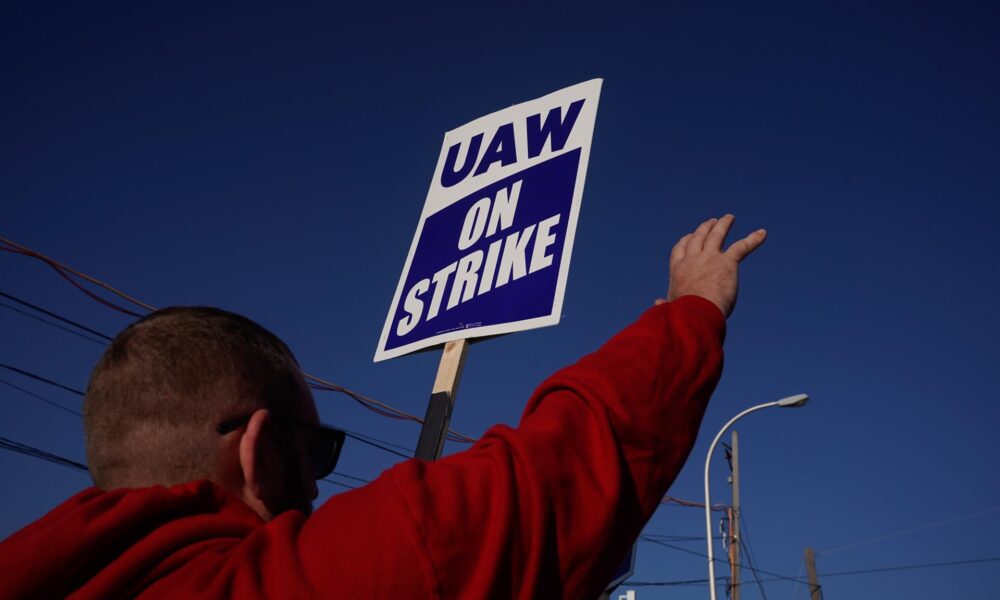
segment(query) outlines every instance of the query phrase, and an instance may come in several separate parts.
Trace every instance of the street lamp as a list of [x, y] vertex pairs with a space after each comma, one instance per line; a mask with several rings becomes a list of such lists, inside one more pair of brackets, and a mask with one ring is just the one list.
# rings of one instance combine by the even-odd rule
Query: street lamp
[[793, 408], [804, 406], [808, 402], [809, 398], [807, 394], [799, 394], [776, 401], [765, 403], [751, 407], [741, 412], [727, 422], [719, 431], [713, 440], [709, 448], [705, 463], [704, 474], [705, 509], [706, 534], [707, 538], [708, 562], [710, 598], [716, 600], [716, 594], [713, 545], [712, 540], [711, 508], [709, 482], [709, 470], [712, 455], [717, 444], [726, 431], [738, 420], [748, 414], [763, 409], [776, 406], [780, 407]]

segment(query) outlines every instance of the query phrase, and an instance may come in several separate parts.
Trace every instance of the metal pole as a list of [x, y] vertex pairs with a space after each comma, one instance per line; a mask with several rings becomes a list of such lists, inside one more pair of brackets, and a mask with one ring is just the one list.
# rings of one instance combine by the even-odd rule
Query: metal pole
[[711, 459], [716, 446], [721, 438], [737, 420], [748, 414], [762, 409], [780, 405], [785, 406], [784, 401], [776, 401], [753, 406], [741, 412], [727, 422], [719, 431], [711, 443], [705, 460], [704, 473], [705, 518], [709, 580], [708, 582], [711, 600], [717, 600], [715, 580], [713, 536], [711, 518], [711, 507], [709, 478]]
[[732, 516], [730, 530], [730, 558], [732, 566], [731, 576], [732, 594], [732, 600], [740, 600], [741, 594], [740, 569], [740, 543], [741, 539], [740, 530], [740, 486], [738, 433], [734, 430], [731, 435], [731, 475], [732, 479], [731, 484], [732, 495], [731, 510]]
[[752, 412], [774, 406], [787, 407], [791, 408], [804, 406], [809, 398], [807, 394], [799, 394], [776, 401], [753, 406], [741, 412], [727, 422], [718, 432], [710, 445], [705, 461], [704, 470], [705, 518], [708, 567], [709, 575], [709, 587], [711, 600], [716, 600], [716, 593], [714, 563], [714, 550], [712, 542], [711, 509], [709, 475], [712, 454], [718, 442], [728, 429], [739, 419]]

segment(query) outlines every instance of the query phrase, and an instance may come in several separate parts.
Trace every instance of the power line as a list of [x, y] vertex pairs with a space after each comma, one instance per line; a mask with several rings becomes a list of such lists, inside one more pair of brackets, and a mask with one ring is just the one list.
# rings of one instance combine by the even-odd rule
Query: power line
[[[138, 318], [140, 314], [111, 302], [95, 294], [81, 285], [68, 274], [70, 273], [85, 278], [87, 277], [49, 258], [1, 237], [0, 241], [12, 247], [0, 246], [0, 250], [23, 255], [38, 259], [51, 267], [58, 274], [83, 293], [100, 303], [119, 312]], [[96, 279], [91, 281], [107, 289], [114, 290]]]
[[1000, 506], [995, 506], [990, 508], [952, 518], [886, 534], [858, 542], [844, 545], [816, 553], [817, 555], [828, 555], [837, 552], [858, 547], [917, 532], [927, 529], [941, 526], [952, 523], [993, 513], [1000, 512]]
[[[639, 535], [640, 539], [675, 550], [707, 559], [708, 555], [703, 553], [691, 550], [654, 539], [648, 538], [643, 535]], [[761, 569], [756, 569], [761, 573], [768, 575], [777, 579], [791, 581], [798, 581], [798, 579]], [[719, 558], [714, 558], [714, 562], [726, 562]], [[740, 568], [749, 568], [747, 565], [739, 564]], [[722, 580], [726, 578], [718, 575], [717, 580]]]
[[[798, 594], [799, 586], [804, 580], [801, 579], [804, 572], [806, 568], [805, 562], [803, 561], [797, 574], [797, 579], [796, 584], [793, 590], [792, 600], [797, 600]], [[808, 581], [805, 582], [808, 583]]]
[[667, 581], [626, 581], [620, 585], [627, 587], [666, 587], [675, 586], [698, 585], [707, 585], [708, 578], [702, 579]]
[[415, 450], [402, 445], [391, 442], [372, 436], [347, 429], [342, 427], [337, 427], [350, 436], [354, 437], [360, 441], [371, 441], [388, 447], [395, 448], [405, 453], [410, 453], [406, 455], [407, 458], [411, 457], [415, 454]]
[[[639, 539], [675, 550], [704, 558], [708, 558], [706, 554], [691, 550], [664, 542], [660, 540], [649, 538], [644, 535], [640, 535]], [[719, 561], [719, 558], [714, 560]]]
[[[666, 495], [661, 499], [660, 504], [664, 505], [668, 505], [672, 504], [684, 507], [698, 508], [705, 509], [705, 504], [694, 501], [679, 499]], [[721, 504], [714, 504], [711, 509], [713, 511], [727, 511], [730, 507], [727, 505], [719, 503]]]
[[113, 338], [105, 334], [67, 318], [22, 299], [0, 290], [0, 296], [62, 322], [110, 342]]
[[64, 406], [35, 393], [10, 382], [0, 378], [0, 383], [46, 403], [57, 409], [70, 413], [78, 417], [82, 417], [82, 413]]
[[[932, 528], [941, 526], [964, 520], [983, 516], [995, 513], [1000, 512], [1000, 506], [993, 507], [951, 518], [893, 532], [866, 539], [858, 542], [854, 542], [818, 552], [816, 552], [816, 556], [823, 555], [825, 556], [833, 553], [856, 548], [872, 544]], [[800, 567], [799, 574], [800, 578], [805, 568], [804, 564]], [[793, 600], [797, 597], [798, 591], [797, 586], [793, 595]]]
[[[0, 436], [0, 450], [6, 450], [47, 461], [56, 464], [85, 472], [89, 472], [88, 466], [82, 463], [36, 448], [35, 447]], [[369, 483], [369, 481], [362, 478], [340, 473], [335, 471], [331, 474], [365, 483]], [[350, 489], [356, 489], [358, 487], [332, 480], [328, 478], [323, 478], [322, 481]]]
[[53, 454], [25, 444], [11, 440], [5, 437], [0, 437], [0, 449], [6, 450], [47, 461], [56, 464], [85, 472], [89, 472], [88, 467], [83, 464], [61, 456]]
[[[669, 542], [705, 542], [705, 536], [689, 536], [666, 534], [642, 533], [643, 536]], [[724, 539], [720, 536], [713, 536], [713, 539], [719, 540]]]
[[305, 378], [310, 381], [309, 385], [311, 389], [322, 391], [342, 393], [354, 400], [365, 408], [382, 416], [395, 419], [406, 420], [422, 423], [422, 420], [415, 416], [375, 400], [366, 397], [351, 391], [341, 386], [327, 382], [314, 376], [304, 374]]
[[[387, 446], [392, 446], [411, 453], [406, 455], [383, 448], [388, 451], [405, 458], [409, 458], [413, 456], [414, 451], [406, 447], [363, 434], [355, 432], [348, 432], [356, 436], [361, 442], [377, 442], [373, 445], [381, 444]], [[87, 331], [103, 336], [110, 340], [111, 338], [52, 312], [44, 309], [0, 291], [0, 296], [11, 298], [18, 302], [50, 315], [63, 321], [71, 323], [82, 328]], [[311, 384], [311, 388], [326, 391], [334, 391], [346, 393], [363, 405], [367, 402], [378, 404], [378, 402], [353, 393], [349, 390], [332, 387], [332, 384], [327, 385]], [[82, 337], [91, 341], [104, 345], [104, 343], [64, 327], [56, 323], [52, 323], [41, 318], [11, 306], [7, 307], [30, 318], [36, 319], [58, 328]], [[82, 392], [54, 382], [45, 378], [11, 367], [7, 367], [21, 374], [62, 388], [82, 396]], [[385, 411], [378, 411], [385, 416], [394, 417], [397, 416]], [[1, 302], [0, 306], [7, 306]], [[47, 402], [51, 402], [45, 399], [42, 399]]]
[[747, 545], [744, 541], [742, 537], [738, 538], [740, 545], [747, 557], [747, 562], [760, 592], [761, 596], [764, 600], [767, 600], [767, 596], [759, 574], [757, 569], [755, 566], [755, 560]]
[[337, 475], [337, 476], [359, 482], [360, 483], [370, 483], [370, 480], [340, 472], [334, 471], [333, 474]]
[[136, 299], [99, 280], [37, 252], [27, 247], [0, 236], [0, 241], [12, 248], [0, 248], [1, 249], [35, 258], [49, 265], [89, 296], [93, 297], [103, 304], [114, 306], [99, 298], [93, 296], [89, 291], [82, 288], [66, 275], [68, 273], [87, 281], [120, 297], [143, 309], [154, 311], [154, 307]]
[[[348, 436], [363, 443], [404, 458], [412, 458], [412, 454], [406, 455], [387, 446], [398, 446], [374, 437], [350, 431], [344, 430]], [[41, 376], [0, 362], [0, 368], [4, 368], [25, 376], [74, 393], [83, 397], [83, 392]], [[4, 380], [0, 379], [0, 382], [54, 407], [71, 413], [79, 417], [81, 413], [63, 406], [53, 401]]]
[[62, 384], [49, 379], [21, 369], [8, 365], [4, 363], [0, 363], [0, 367], [27, 377], [70, 392], [82, 397], [86, 394], [82, 391]]
[[[877, 573], [887, 573], [897, 571], [905, 571], [987, 563], [1000, 562], [1000, 555], [991, 557], [937, 562], [853, 570], [818, 574], [821, 579], [829, 577], [845, 577], [853, 575], [867, 575]], [[708, 584], [708, 579], [693, 579], [680, 581], [626, 581], [622, 585], [637, 587], [646, 586], [702, 585]], [[765, 583], [777, 581], [784, 581], [798, 583], [807, 583], [799, 577], [790, 577], [758, 568], [753, 564], [748, 565], [740, 565], [740, 568], [747, 568], [755, 573], [760, 572], [770, 577], [758, 579], [758, 583]], [[640, 535], [640, 539], [688, 554], [708, 558], [708, 555]], [[717, 576], [716, 581], [725, 580], [725, 576]], [[717, 557], [715, 561], [723, 562]], [[751, 555], [748, 548], [747, 556]]]
[[[370, 480], [340, 472], [335, 471], [330, 475], [335, 475], [339, 477], [355, 481], [364, 484], [370, 483]], [[322, 478], [321, 481], [349, 489], [357, 489], [359, 486], [352, 485], [326, 478]]]
[[[1000, 562], [1000, 556], [981, 558], [895, 566], [826, 573], [820, 573], [819, 577], [823, 578], [843, 576], [849, 576], [889, 572], [954, 566]], [[698, 580], [666, 581], [645, 582], [641, 581], [626, 581], [621, 585], [638, 587], [643, 586], [662, 586], [707, 584], [708, 579]], [[795, 581], [790, 578], [779, 577], [761, 579], [762, 582]], [[765, 570], [760, 572], [767, 573]]]
[[344, 430], [346, 435], [351, 438], [363, 443], [380, 449], [384, 451], [401, 457], [407, 459], [414, 457], [411, 455], [407, 455], [383, 445], [369, 440], [357, 435]]
[[[931, 568], [937, 568], [973, 564], [978, 564], [994, 562], [1000, 562], [1000, 557], [988, 557], [984, 558], [971, 559], [904, 565], [845, 571], [825, 573], [821, 573], [817, 576], [822, 578], [891, 572], [909, 570], [917, 570]], [[765, 579], [762, 581], [778, 581], [775, 579]]]
[[322, 478], [320, 481], [352, 490], [357, 489], [357, 486], [355, 486], [335, 481], [328, 478]]
[[[382, 416], [395, 419], [411, 421], [423, 425], [423, 419], [379, 401], [352, 391], [347, 388], [312, 375], [304, 373], [304, 377], [311, 382], [310, 387], [317, 390], [342, 393], [353, 399], [366, 408]], [[449, 441], [469, 443], [474, 442], [475, 439], [451, 430], [447, 434]]]
[[823, 578], [888, 572], [908, 570], [914, 570], [971, 564], [976, 564], [1000, 561], [1000, 557], [990, 557], [986, 558], [950, 561], [896, 566], [829, 573], [823, 573], [818, 576]]
[[0, 306], [19, 314], [65, 332], [99, 345], [104, 346], [107, 344], [100, 340], [70, 328], [64, 326], [40, 316], [32, 314], [4, 302], [0, 302]]
[[752, 550], [752, 542], [750, 538], [746, 516], [741, 511], [739, 524], [744, 535], [738, 535], [739, 542], [743, 548], [752, 572], [761, 594], [762, 598], [766, 599], [766, 593], [762, 584], [756, 565], [756, 558], [755, 554]]
[[[1, 250], [37, 259], [48, 265], [80, 291], [102, 304], [115, 310], [138, 318], [142, 315], [108, 301], [85, 288], [69, 275], [73, 275], [97, 286], [148, 311], [156, 311], [155, 307], [139, 300], [105, 283], [31, 249], [5, 238], [0, 237]], [[423, 420], [416, 416], [386, 404], [356, 393], [344, 387], [303, 372], [306, 379], [323, 386], [330, 391], [344, 393], [374, 412], [383, 415], [423, 424]], [[448, 440], [465, 443], [473, 443], [476, 439], [449, 429], [447, 436]]]

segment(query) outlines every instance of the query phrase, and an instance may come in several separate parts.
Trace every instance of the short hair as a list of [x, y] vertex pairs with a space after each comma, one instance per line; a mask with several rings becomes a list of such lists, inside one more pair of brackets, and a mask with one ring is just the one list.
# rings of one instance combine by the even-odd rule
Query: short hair
[[276, 336], [248, 318], [215, 307], [169, 307], [154, 312], [127, 327], [111, 343], [93, 370], [86, 392], [83, 407], [87, 455], [94, 484], [103, 489], [155, 485], [171, 485], [212, 476], [215, 468], [216, 451], [222, 441], [215, 428], [220, 421], [261, 408], [270, 408], [274, 402], [296, 393], [300, 385], [298, 364], [289, 348]]

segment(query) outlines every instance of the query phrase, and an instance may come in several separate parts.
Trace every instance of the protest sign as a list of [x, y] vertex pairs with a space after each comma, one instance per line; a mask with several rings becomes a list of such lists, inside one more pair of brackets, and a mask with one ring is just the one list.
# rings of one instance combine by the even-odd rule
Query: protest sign
[[375, 362], [454, 340], [496, 335], [555, 324], [559, 322], [584, 183], [602, 79], [594, 79], [491, 114], [446, 133], [425, 203], [375, 354]]

